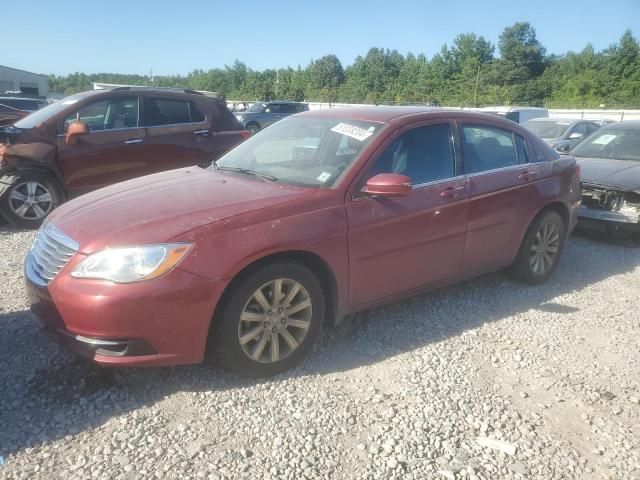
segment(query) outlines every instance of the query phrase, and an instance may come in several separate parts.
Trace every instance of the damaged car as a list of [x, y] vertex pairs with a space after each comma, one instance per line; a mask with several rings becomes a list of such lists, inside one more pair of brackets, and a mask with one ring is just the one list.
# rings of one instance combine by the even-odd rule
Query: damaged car
[[581, 186], [582, 204], [578, 210], [579, 228], [583, 230], [591, 230], [611, 234], [620, 234], [630, 238], [640, 246], [640, 121], [625, 121], [604, 127], [574, 148], [571, 153], [579, 162], [582, 173], [582, 182]]
[[37, 227], [53, 209], [68, 199], [111, 184], [152, 173], [209, 162], [225, 153], [250, 135], [227, 108], [224, 101], [190, 90], [137, 87], [118, 87], [110, 90], [96, 90], [73, 95], [39, 110], [7, 127], [0, 128], [0, 214], [12, 225], [29, 228]]

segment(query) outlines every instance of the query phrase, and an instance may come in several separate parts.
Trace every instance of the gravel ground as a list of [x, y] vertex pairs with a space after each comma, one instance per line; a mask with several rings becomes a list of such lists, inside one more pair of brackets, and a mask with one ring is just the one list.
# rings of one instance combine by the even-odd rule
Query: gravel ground
[[28, 311], [22, 284], [22, 261], [34, 233], [0, 231], [0, 454], [4, 459], [0, 478], [59, 478], [70, 479], [110, 478], [304, 479], [309, 478], [388, 479], [561, 479], [640, 478], [640, 377], [639, 332], [640, 250], [572, 237], [557, 273], [547, 285], [526, 288], [497, 273], [360, 315], [323, 334], [311, 358], [300, 368], [272, 379], [256, 381], [236, 378], [213, 365], [137, 370], [99, 370], [65, 352], [39, 332]]

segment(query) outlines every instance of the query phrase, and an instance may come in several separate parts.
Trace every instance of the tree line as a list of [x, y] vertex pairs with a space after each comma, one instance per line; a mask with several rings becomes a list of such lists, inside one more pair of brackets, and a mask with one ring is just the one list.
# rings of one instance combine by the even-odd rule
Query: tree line
[[184, 88], [213, 91], [231, 100], [267, 100], [276, 98], [303, 101], [362, 103], [414, 103], [455, 106], [506, 105], [544, 106], [558, 108], [640, 108], [640, 45], [630, 30], [625, 31], [618, 42], [599, 52], [588, 43], [582, 51], [557, 55], [549, 54], [537, 38], [535, 28], [526, 22], [519, 22], [503, 30], [496, 46], [481, 36], [471, 33], [459, 34], [450, 46], [446, 44], [430, 60], [423, 54], [401, 54], [395, 50], [372, 48], [345, 68], [334, 54], [329, 54], [310, 62], [306, 67], [254, 70], [237, 60], [230, 66], [205, 70], [197, 69], [186, 75], [155, 76], [152, 80], [147, 76], [105, 73], [91, 74], [75, 73], [65, 76], [49, 76], [49, 87], [52, 92], [69, 94], [92, 89], [92, 82]]

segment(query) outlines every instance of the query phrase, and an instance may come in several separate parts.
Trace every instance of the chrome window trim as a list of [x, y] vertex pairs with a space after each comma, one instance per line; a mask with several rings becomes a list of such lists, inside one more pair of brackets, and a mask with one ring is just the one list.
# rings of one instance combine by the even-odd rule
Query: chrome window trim
[[490, 173], [502, 172], [509, 170], [518, 170], [527, 167], [525, 166], [530, 164], [528, 163], [524, 164], [519, 164], [503, 167], [496, 169], [486, 170], [479, 172], [469, 173], [465, 175], [468, 177], [474, 177], [484, 175]]

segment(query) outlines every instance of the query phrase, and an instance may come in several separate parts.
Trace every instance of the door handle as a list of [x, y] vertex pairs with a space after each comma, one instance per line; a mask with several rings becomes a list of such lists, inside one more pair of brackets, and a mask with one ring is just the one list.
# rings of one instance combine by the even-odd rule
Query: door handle
[[130, 139], [125, 141], [124, 143], [127, 144], [133, 144], [140, 143], [144, 141], [144, 139], [138, 138], [136, 139]]
[[466, 186], [461, 186], [457, 187], [450, 187], [440, 193], [441, 198], [451, 198], [456, 196], [461, 192], [466, 190]]
[[527, 171], [525, 172], [524, 172], [518, 176], [518, 180], [525, 181], [527, 181], [536, 176], [536, 172], [531, 172]]
[[209, 135], [209, 130], [207, 129], [203, 129], [201, 130], [197, 130], [192, 133], [195, 135], [205, 136]]

